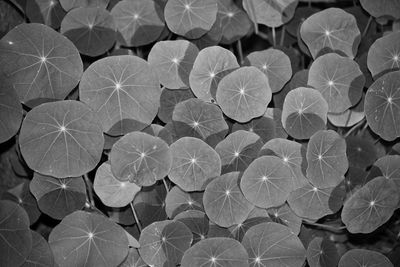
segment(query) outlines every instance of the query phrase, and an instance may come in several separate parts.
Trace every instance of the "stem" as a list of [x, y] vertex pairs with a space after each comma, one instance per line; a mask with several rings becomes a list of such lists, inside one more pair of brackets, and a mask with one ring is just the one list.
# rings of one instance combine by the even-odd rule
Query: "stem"
[[275, 27], [272, 27], [272, 34], [273, 42], [273, 46], [276, 47], [276, 34]]
[[303, 220], [303, 221], [305, 224], [321, 228], [328, 231], [341, 233], [344, 230], [346, 230], [346, 226], [336, 227], [328, 225], [322, 224], [317, 223], [306, 220]]
[[361, 38], [364, 38], [368, 31], [373, 19], [371, 15], [368, 20], [367, 24], [362, 34]]
[[284, 46], [285, 32], [286, 32], [285, 25], [282, 26], [282, 27], [280, 39], [280, 46], [282, 47]]
[[93, 185], [89, 178], [87, 174], [82, 175], [84, 176], [84, 180], [86, 184], [89, 200], [91, 207], [95, 207], [95, 205], [93, 193]]
[[364, 123], [366, 122], [366, 120], [364, 117], [363, 119], [352, 127], [344, 136], [344, 138], [346, 138], [359, 127]]
[[260, 31], [257, 33], [255, 34], [257, 35], [261, 38], [265, 40], [269, 40], [268, 35]]
[[164, 179], [166, 178], [162, 179], [163, 181], [163, 183], [165, 187], [167, 193], [168, 193], [170, 189], [169, 190], [169, 186], [166, 180]]
[[130, 206], [133, 214], [134, 216], [135, 221], [138, 227], [140, 234], [142, 231], [142, 227], [138, 218], [137, 214], [135, 210], [132, 202], [130, 202]]
[[312, 1], [310, 0], [308, 2], [308, 7], [311, 7], [312, 5]]
[[239, 60], [240, 65], [243, 65], [244, 60], [243, 58], [243, 54], [242, 45], [240, 39], [237, 42], [237, 48]]

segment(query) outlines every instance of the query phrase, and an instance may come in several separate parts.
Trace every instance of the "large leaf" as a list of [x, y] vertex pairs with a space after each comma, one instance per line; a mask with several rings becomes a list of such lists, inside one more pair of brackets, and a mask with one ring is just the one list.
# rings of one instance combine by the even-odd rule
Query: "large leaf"
[[400, 136], [400, 92], [400, 71], [388, 73], [376, 80], [369, 88], [366, 94], [364, 107], [367, 121], [370, 128], [377, 134], [385, 140], [392, 141]]
[[325, 239], [321, 237], [315, 237], [309, 244], [307, 250], [307, 260], [310, 266], [311, 267], [337, 267], [339, 260], [339, 255], [337, 249], [332, 241]]
[[357, 267], [362, 266], [371, 267], [375, 266], [384, 267], [393, 267], [393, 265], [387, 257], [382, 254], [378, 252], [364, 249], [351, 249], [344, 254], [341, 258], [339, 262], [338, 267]]
[[398, 1], [394, 0], [385, 0], [377, 2], [378, 1], [372, 0], [360, 0], [361, 5], [368, 13], [377, 18], [385, 16], [389, 16], [395, 19], [399, 19], [400, 17], [400, 4]]
[[124, 55], [103, 58], [90, 65], [86, 70], [83, 75], [79, 86], [80, 100], [84, 102], [98, 114], [104, 131], [112, 135], [118, 135], [125, 134], [132, 131], [141, 130], [151, 123], [155, 117], [158, 111], [161, 92], [157, 77], [146, 61], [136, 56]]
[[349, 232], [354, 233], [368, 233], [372, 232], [387, 221], [392, 215], [398, 204], [399, 200], [398, 188], [393, 181], [381, 176], [370, 181], [352, 195], [345, 203], [342, 212], [341, 217]]
[[35, 171], [43, 174], [59, 178], [76, 177], [83, 175], [93, 169], [99, 161], [101, 156], [104, 142], [101, 126], [95, 113], [85, 105], [77, 101], [68, 100], [43, 104], [32, 109], [26, 116], [23, 122], [19, 138], [21, 152], [28, 166]]
[[78, 83], [82, 74], [83, 69], [83, 65], [77, 49], [70, 41], [63, 36], [52, 29], [42, 24], [31, 23], [18, 25], [0, 40], [0, 63], [2, 67], [2, 83], [6, 86], [13, 87], [16, 91], [21, 102], [32, 106], [34, 103], [28, 101], [43, 99], [64, 99], [69, 93]]
[[62, 7], [59, 0], [35, 0], [31, 1], [27, 1], [26, 6], [26, 14], [28, 17], [30, 22], [41, 23], [51, 27], [55, 29], [59, 28], [62, 20], [66, 13]]
[[53, 254], [49, 245], [47, 241], [37, 232], [31, 230], [32, 238], [32, 250], [31, 250], [29, 255], [26, 259], [22, 267], [27, 267], [48, 266], [54, 266], [54, 259]]
[[251, 267], [263, 266], [286, 267], [295, 267], [302, 266], [306, 257], [306, 250], [298, 237], [291, 232], [289, 228], [280, 224], [272, 222], [267, 222], [256, 225], [250, 228], [246, 233], [243, 238], [242, 244], [246, 249], [249, 255], [249, 262]]

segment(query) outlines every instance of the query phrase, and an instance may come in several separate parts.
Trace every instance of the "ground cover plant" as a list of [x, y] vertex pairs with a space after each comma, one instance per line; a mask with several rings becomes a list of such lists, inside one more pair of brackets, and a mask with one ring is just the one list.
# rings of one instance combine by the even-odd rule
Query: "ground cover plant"
[[400, 266], [400, 145], [400, 3], [396, 0], [98, 0], [0, 0], [0, 266], [183, 266], [249, 266], [302, 267]]

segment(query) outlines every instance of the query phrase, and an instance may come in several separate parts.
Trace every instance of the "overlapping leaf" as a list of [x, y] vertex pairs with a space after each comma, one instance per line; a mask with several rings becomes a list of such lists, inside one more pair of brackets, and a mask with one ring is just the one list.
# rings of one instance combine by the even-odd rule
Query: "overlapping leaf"
[[189, 210], [203, 210], [203, 192], [194, 192], [188, 193], [184, 191], [178, 186], [174, 186], [167, 194], [165, 201], [165, 209], [166, 213], [171, 220], [178, 214], [184, 211]]
[[84, 7], [93, 7], [106, 8], [110, 1], [111, 0], [60, 0], [60, 2], [63, 8], [67, 11], [68, 11], [75, 8]]
[[374, 164], [374, 166], [378, 167], [385, 178], [393, 180], [396, 184], [399, 189], [400, 189], [400, 156], [398, 155], [386, 155], [386, 156], [379, 158]]
[[394, 0], [386, 0], [382, 2], [377, 2], [373, 0], [360, 0], [361, 5], [368, 13], [377, 18], [385, 16], [389, 16], [395, 19], [399, 19], [400, 17], [400, 4], [398, 1]]
[[309, 244], [307, 250], [307, 261], [310, 267], [336, 267], [339, 261], [339, 255], [337, 249], [332, 241], [325, 239], [321, 237], [314, 237]]
[[364, 249], [353, 249], [346, 252], [341, 258], [339, 262], [338, 267], [349, 267], [368, 266], [392, 267], [394, 266], [387, 257], [382, 254], [378, 252]]
[[346, 152], [349, 163], [350, 166], [357, 167], [363, 169], [365, 169], [373, 164], [377, 158], [377, 151], [375, 146], [374, 148], [374, 143], [370, 140], [361, 137], [355, 136], [348, 136], [346, 139]]
[[32, 238], [32, 250], [31, 250], [22, 267], [26, 267], [47, 266], [54, 266], [54, 259], [53, 254], [50, 247], [48, 243], [42, 236], [42, 235], [37, 232], [31, 230]]
[[365, 118], [364, 107], [364, 97], [362, 97], [362, 98], [356, 105], [349, 109], [343, 112], [339, 113], [328, 113], [328, 120], [334, 125], [338, 127], [351, 127], [360, 122]]
[[302, 223], [302, 219], [294, 213], [288, 205], [286, 202], [285, 204], [279, 207], [275, 208], [271, 208], [267, 210], [267, 214], [268, 213], [271, 220], [273, 222], [279, 223], [288, 227], [293, 234], [298, 235], [300, 232], [301, 227]]
[[177, 104], [191, 98], [195, 97], [192, 91], [192, 90], [183, 89], [177, 90], [179, 89], [174, 89], [172, 90], [167, 88], [163, 88], [161, 93], [160, 100], [160, 106], [157, 114], [160, 119], [161, 120], [165, 123], [171, 122], [174, 109]]
[[26, 9], [26, 14], [28, 17], [30, 22], [41, 23], [51, 27], [55, 29], [59, 28], [62, 20], [66, 13], [62, 7], [59, 0], [34, 0], [32, 1], [27, 1], [25, 9]]
[[188, 210], [180, 213], [175, 216], [174, 220], [179, 221], [185, 224], [192, 232], [193, 236], [193, 240], [192, 245], [196, 243], [201, 240], [205, 239], [207, 235], [209, 228], [209, 220], [207, 216], [203, 211], [195, 210]]

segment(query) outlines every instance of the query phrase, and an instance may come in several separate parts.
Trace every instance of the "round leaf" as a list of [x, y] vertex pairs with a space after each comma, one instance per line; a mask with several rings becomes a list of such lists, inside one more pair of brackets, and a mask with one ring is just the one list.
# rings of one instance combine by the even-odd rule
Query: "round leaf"
[[243, 238], [242, 244], [246, 249], [249, 255], [249, 260], [250, 266], [263, 266], [286, 267], [295, 267], [302, 266], [306, 257], [306, 250], [298, 237], [294, 234], [293, 234], [289, 228], [280, 224], [272, 222], [257, 224], [248, 230]]
[[28, 166], [35, 171], [45, 175], [53, 176], [57, 178], [75, 177], [83, 175], [93, 169], [99, 161], [101, 156], [104, 143], [104, 139], [99, 121], [95, 113], [82, 103], [77, 101], [68, 100], [43, 104], [32, 109], [26, 116], [23, 122], [19, 138], [21, 152]]
[[209, 229], [209, 220], [207, 216], [203, 211], [195, 210], [187, 210], [176, 215], [174, 219], [174, 220], [179, 221], [185, 224], [192, 232], [193, 236], [193, 240], [192, 244], [196, 243], [201, 240], [205, 239], [206, 236]]
[[288, 227], [293, 234], [297, 235], [300, 233], [300, 229], [302, 224], [302, 219], [294, 213], [288, 205], [286, 202], [285, 204], [277, 208], [271, 208], [266, 211], [268, 212], [270, 219], [274, 222], [279, 223]]
[[396, 184], [399, 189], [400, 189], [400, 156], [398, 155], [387, 155], [378, 159], [374, 164], [374, 166], [378, 167], [382, 173], [382, 174], [385, 178], [393, 180]]
[[72, 9], [82, 7], [93, 7], [106, 8], [110, 1], [111, 0], [72, 0], [74, 1], [68, 0], [60, 0], [60, 2], [62, 6], [66, 11], [70, 11]]
[[122, 182], [118, 180], [114, 176], [111, 171], [111, 167], [109, 163], [103, 163], [97, 170], [93, 186], [94, 190], [101, 200], [106, 206], [113, 207], [123, 207], [127, 205], [132, 202], [135, 196], [140, 190], [141, 188], [134, 183], [126, 182]]
[[203, 192], [196, 192], [188, 193], [184, 191], [178, 186], [174, 186], [167, 194], [165, 201], [165, 211], [169, 218], [172, 219], [178, 214], [184, 211], [189, 210], [203, 210]]
[[297, 8], [296, 9], [293, 19], [290, 20], [286, 25], [286, 29], [288, 33], [295, 37], [297, 37], [298, 30], [301, 25], [308, 17], [317, 12], [321, 10], [320, 9], [310, 6], [301, 6]]
[[170, 170], [172, 162], [172, 157], [167, 143], [160, 138], [141, 132], [131, 132], [124, 136], [113, 145], [110, 156], [111, 162], [111, 169], [116, 178], [121, 181], [129, 181], [138, 185], [139, 186], [149, 186], [154, 184], [158, 180], [160, 180], [167, 176]]
[[165, 123], [171, 122], [174, 109], [177, 104], [191, 98], [195, 97], [192, 91], [191, 90], [183, 89], [172, 89], [163, 88], [161, 93], [160, 100], [160, 107], [158, 110], [158, 114], [157, 114], [160, 120], [161, 120]]
[[399, 196], [396, 184], [391, 180], [384, 177], [377, 177], [367, 183], [353, 194], [345, 203], [342, 212], [341, 217], [349, 232], [354, 233], [368, 233], [372, 232], [387, 221], [392, 215], [399, 201]]
[[224, 267], [244, 267], [248, 266], [248, 254], [242, 244], [235, 240], [230, 238], [216, 237], [218, 238], [210, 238], [202, 240], [194, 245], [189, 249], [185, 253], [182, 260], [181, 265], [183, 267], [211, 267], [215, 266]]
[[375, 266], [386, 267], [393, 267], [393, 265], [387, 257], [382, 254], [378, 252], [364, 249], [353, 249], [346, 252], [341, 258], [339, 262], [338, 267], [358, 267], [361, 263], [362, 266], [371, 267]]
[[54, 258], [52, 252], [48, 243], [40, 234], [34, 231], [31, 231], [33, 244], [32, 242], [32, 249], [30, 253], [22, 267], [26, 267], [47, 266], [54, 266]]
[[94, 7], [79, 7], [73, 9], [67, 13], [61, 24], [60, 32], [73, 42], [80, 52], [85, 55], [93, 57], [101, 55], [111, 48], [115, 42], [116, 38], [116, 28], [114, 20], [109, 11], [105, 10], [104, 8]]
[[289, 92], [286, 97], [283, 105], [282, 114], [282, 124], [284, 128], [288, 133], [288, 134], [297, 139], [308, 139], [315, 133], [326, 128], [328, 107], [328, 104], [323, 97], [320, 92], [314, 89], [303, 87], [299, 87]]
[[385, 16], [389, 16], [395, 19], [399, 19], [400, 17], [400, 4], [398, 1], [394, 0], [386, 0], [382, 2], [377, 2], [373, 0], [360, 0], [361, 5], [368, 13], [377, 18]]
[[52, 29], [42, 24], [31, 23], [19, 25], [6, 34], [0, 41], [0, 63], [2, 67], [2, 81], [5, 87], [13, 87], [18, 95], [21, 102], [29, 105], [33, 105], [33, 100], [44, 99], [64, 99], [69, 93], [78, 83], [82, 74], [83, 66], [79, 53], [73, 43], [63, 36]]
[[135, 248], [129, 248], [129, 252], [127, 257], [124, 261], [119, 267], [148, 267], [148, 266], [143, 260], [140, 256], [138, 250]]
[[80, 100], [84, 102], [98, 114], [104, 131], [112, 135], [119, 135], [134, 131], [141, 130], [152, 122], [158, 111], [161, 92], [158, 80], [156, 76], [146, 61], [136, 56], [124, 55], [118, 56], [106, 57], [95, 62], [87, 68], [82, 77], [79, 88]]
[[346, 145], [347, 147], [346, 152], [350, 167], [351, 166], [360, 168], [365, 169], [374, 163], [377, 158], [377, 151], [373, 141], [357, 136], [348, 136], [346, 139]]
[[291, 170], [281, 159], [275, 156], [262, 156], [253, 161], [244, 172], [240, 182], [240, 186], [246, 198], [256, 206], [264, 208], [276, 207], [282, 205], [287, 199], [293, 188]]
[[170, 149], [173, 157], [172, 166], [169, 177], [172, 181], [186, 191], [195, 191], [204, 190], [207, 181], [212, 178], [219, 176], [221, 173], [221, 159], [215, 150], [203, 141], [199, 139], [191, 137], [184, 137], [171, 144]]
[[351, 127], [363, 120], [365, 118], [364, 107], [364, 98], [365, 100], [364, 96], [355, 106], [343, 112], [339, 113], [328, 113], [328, 118], [331, 123], [335, 126], [340, 127]]
[[309, 244], [307, 250], [307, 260], [310, 266], [311, 267], [336, 267], [339, 261], [339, 257], [338, 252], [333, 242], [327, 239], [320, 237], [315, 237]]
[[49, 26], [55, 29], [59, 28], [62, 20], [66, 13], [60, 4], [59, 0], [34, 0], [32, 1], [26, 1], [26, 14], [28, 17], [30, 22], [41, 23]]
[[195, 39], [200, 37], [210, 30], [216, 20], [217, 12], [218, 8], [216, 0], [169, 0], [165, 6], [164, 15], [168, 27], [172, 32], [190, 39]]
[[271, 89], [268, 82], [268, 78], [259, 70], [255, 67], [251, 66], [249, 67], [242, 67], [234, 71], [227, 75], [219, 82], [216, 95], [216, 99], [225, 115], [239, 122], [247, 122], [253, 118], [258, 117], [264, 114], [269, 103], [271, 101], [272, 95]]

